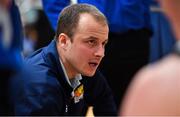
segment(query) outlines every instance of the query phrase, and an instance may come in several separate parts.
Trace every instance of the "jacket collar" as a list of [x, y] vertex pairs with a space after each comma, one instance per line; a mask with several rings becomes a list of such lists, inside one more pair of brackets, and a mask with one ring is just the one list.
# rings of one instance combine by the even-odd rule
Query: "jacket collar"
[[53, 71], [57, 76], [57, 78], [60, 83], [60, 84], [65, 91], [64, 94], [65, 92], [67, 96], [71, 97], [71, 93], [73, 90], [73, 89], [69, 84], [66, 79], [64, 72], [60, 63], [59, 55], [58, 54], [56, 44], [55, 38], [54, 40], [52, 40], [50, 44], [45, 48], [44, 48], [43, 52], [44, 56], [43, 54], [45, 60], [50, 66]]

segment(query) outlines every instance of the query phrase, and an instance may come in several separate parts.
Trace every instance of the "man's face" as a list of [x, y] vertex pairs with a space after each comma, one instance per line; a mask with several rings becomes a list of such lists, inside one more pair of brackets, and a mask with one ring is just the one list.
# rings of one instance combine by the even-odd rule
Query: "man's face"
[[109, 29], [107, 25], [103, 25], [97, 22], [91, 15], [87, 14], [81, 14], [77, 29], [75, 31], [75, 35], [74, 33], [72, 41], [68, 40], [68, 45], [65, 52], [64, 57], [65, 61], [65, 67], [69, 73], [74, 75], [73, 76], [78, 73], [81, 73], [82, 75], [89, 76], [93, 76], [100, 62], [104, 56], [105, 46], [108, 40], [108, 35]]

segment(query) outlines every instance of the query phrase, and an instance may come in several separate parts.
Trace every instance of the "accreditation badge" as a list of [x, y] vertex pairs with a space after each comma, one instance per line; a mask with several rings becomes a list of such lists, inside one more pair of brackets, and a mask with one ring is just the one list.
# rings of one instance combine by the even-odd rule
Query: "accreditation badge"
[[80, 84], [79, 86], [75, 88], [74, 93], [74, 102], [77, 103], [81, 100], [79, 99], [83, 99], [84, 92], [84, 88], [83, 84]]

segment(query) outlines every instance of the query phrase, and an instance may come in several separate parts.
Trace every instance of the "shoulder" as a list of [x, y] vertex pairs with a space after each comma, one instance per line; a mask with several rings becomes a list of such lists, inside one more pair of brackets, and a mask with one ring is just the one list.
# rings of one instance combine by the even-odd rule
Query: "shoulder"
[[42, 48], [38, 50], [37, 50], [27, 57], [26, 57], [24, 61], [26, 65], [27, 64], [32, 64], [30, 65], [37, 63], [38, 61], [42, 61], [43, 59], [42, 54], [43, 56], [43, 49]]
[[[49, 90], [51, 90], [60, 89], [61, 85], [58, 81], [55, 75], [49, 70], [44, 69], [44, 70], [39, 68], [35, 66], [29, 65], [31, 64], [25, 64], [22, 69], [10, 80], [10, 83], [15, 86], [15, 84], [17, 88], [18, 86], [20, 90], [29, 91], [32, 93], [44, 93]], [[38, 92], [39, 91], [41, 92]]]
[[37, 72], [33, 67], [29, 65], [28, 67], [23, 67], [22, 70], [13, 77], [8, 80], [9, 81], [8, 88], [10, 97], [9, 101], [11, 104], [13, 113], [17, 115], [56, 115], [63, 114], [64, 112], [64, 107], [65, 103], [64, 92], [60, 83], [53, 75], [48, 75], [40, 74], [41, 71]]
[[[45, 89], [49, 87], [59, 87], [57, 86], [61, 84], [60, 83], [57, 78], [58, 77], [57, 75], [59, 71], [58, 71], [57, 67], [59, 64], [58, 65], [57, 55], [53, 53], [55, 53], [55, 43], [53, 40], [49, 45], [36, 51], [31, 55], [25, 59], [24, 66], [24, 68], [29, 70], [30, 73], [31, 71], [31, 75], [27, 76], [31, 78], [23, 78], [26, 79], [24, 82], [36, 84], [40, 84], [37, 86], [43, 86]], [[24, 73], [24, 71], [21, 72]], [[59, 74], [61, 74], [60, 72]]]
[[26, 68], [24, 67], [21, 72], [20, 72], [15, 76], [9, 80], [9, 92], [11, 96], [10, 97], [10, 101], [16, 114], [21, 115], [30, 115], [34, 114], [39, 115], [43, 115], [56, 113], [58, 107], [59, 112], [60, 111], [61, 111], [64, 101], [63, 91], [61, 86], [58, 81], [54, 77], [50, 76], [46, 76], [39, 74], [35, 71], [31, 69], [33, 67], [28, 66], [28, 68]]

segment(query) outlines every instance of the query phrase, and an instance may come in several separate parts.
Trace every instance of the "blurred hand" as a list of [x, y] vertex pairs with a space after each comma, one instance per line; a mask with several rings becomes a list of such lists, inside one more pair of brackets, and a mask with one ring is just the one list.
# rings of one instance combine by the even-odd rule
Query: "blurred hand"
[[93, 111], [93, 107], [91, 105], [90, 108], [89, 106], [85, 117], [94, 117]]

